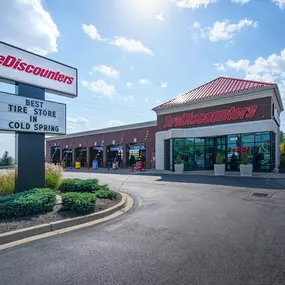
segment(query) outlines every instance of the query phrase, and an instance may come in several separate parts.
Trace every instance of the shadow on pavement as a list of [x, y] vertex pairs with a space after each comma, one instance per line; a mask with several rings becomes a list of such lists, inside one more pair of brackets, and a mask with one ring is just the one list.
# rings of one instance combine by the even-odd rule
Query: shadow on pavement
[[230, 186], [248, 188], [257, 188], [272, 189], [285, 190], [285, 179], [281, 178], [280, 179], [276, 178], [272, 179], [273, 178], [262, 178], [240, 177], [226, 177], [228, 176], [220, 177], [215, 176], [195, 175], [188, 176], [180, 175], [158, 175], [161, 177], [156, 181], [172, 182], [191, 183], [198, 184], [202, 184]]

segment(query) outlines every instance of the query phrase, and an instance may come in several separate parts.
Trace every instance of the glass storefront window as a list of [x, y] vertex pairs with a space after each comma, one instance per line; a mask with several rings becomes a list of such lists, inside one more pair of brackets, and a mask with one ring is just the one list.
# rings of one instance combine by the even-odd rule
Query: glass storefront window
[[174, 139], [173, 149], [174, 157], [173, 155], [174, 165], [176, 161], [176, 157], [179, 155], [184, 162], [185, 158], [185, 139], [183, 138], [178, 138]]
[[254, 134], [242, 134], [241, 136], [241, 140], [242, 144], [251, 143], [251, 142], [254, 143]]
[[[219, 137], [197, 138], [179, 138], [171, 139], [167, 147], [173, 160], [167, 157], [167, 165], [170, 164], [168, 168], [172, 170], [177, 155], [180, 155], [184, 163], [184, 170], [187, 171], [204, 169], [209, 170], [213, 170], [215, 162], [216, 156], [219, 152], [221, 154], [223, 161], [226, 165], [226, 169], [230, 171], [239, 171], [240, 165], [242, 161], [242, 155], [245, 151], [248, 155], [249, 161], [253, 166], [253, 171], [271, 171], [275, 166], [275, 134], [268, 132], [261, 132], [257, 133], [239, 134]], [[173, 144], [173, 149], [169, 146]]]
[[260, 133], [255, 133], [255, 142], [257, 142], [270, 141], [270, 132], [264, 132]]
[[202, 138], [195, 138], [195, 169], [204, 169], [205, 160], [204, 153], [205, 155], [204, 146], [204, 139]]
[[239, 170], [240, 165], [241, 161], [241, 149], [238, 143], [231, 143], [233, 144], [228, 144], [228, 149], [227, 162], [228, 170], [232, 171], [236, 171]]

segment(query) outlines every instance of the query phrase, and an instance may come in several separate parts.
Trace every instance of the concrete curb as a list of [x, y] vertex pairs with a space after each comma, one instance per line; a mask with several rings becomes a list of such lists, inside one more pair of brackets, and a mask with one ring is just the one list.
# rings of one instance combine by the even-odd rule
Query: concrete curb
[[128, 202], [128, 197], [132, 199], [129, 195], [121, 192], [118, 192], [121, 194], [122, 198], [121, 202], [114, 206], [105, 210], [95, 213], [84, 216], [77, 217], [72, 219], [67, 219], [45, 224], [31, 227], [23, 229], [13, 231], [2, 234], [0, 234], [0, 245], [9, 243], [34, 236], [54, 231], [65, 228], [71, 227], [104, 218], [117, 212], [121, 210], [127, 206]]

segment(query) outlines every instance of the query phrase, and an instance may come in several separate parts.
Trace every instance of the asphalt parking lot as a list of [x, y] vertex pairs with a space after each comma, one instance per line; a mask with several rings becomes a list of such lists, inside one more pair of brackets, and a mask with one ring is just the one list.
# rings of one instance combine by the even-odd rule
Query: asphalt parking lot
[[[0, 284], [146, 284], [232, 284], [285, 284], [285, 225], [284, 221], [285, 211], [285, 181], [281, 179], [268, 179], [221, 177], [158, 175], [122, 175], [67, 172], [65, 177], [98, 178], [103, 183], [108, 183], [113, 189], [129, 193], [135, 198], [135, 206], [131, 211], [115, 219], [91, 228], [69, 232], [0, 251], [0, 269], [1, 275]], [[255, 197], [252, 193], [263, 194]]]

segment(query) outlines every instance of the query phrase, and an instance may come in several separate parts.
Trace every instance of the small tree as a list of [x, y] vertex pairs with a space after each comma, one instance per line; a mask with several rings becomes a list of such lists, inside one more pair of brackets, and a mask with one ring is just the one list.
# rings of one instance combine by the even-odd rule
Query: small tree
[[244, 165], [248, 165], [249, 164], [249, 160], [248, 155], [246, 152], [242, 154], [242, 164]]
[[182, 160], [179, 154], [178, 156], [177, 154], [176, 159], [176, 164], [182, 164]]
[[220, 153], [218, 153], [216, 157], [216, 164], [221, 165], [223, 161], [222, 162], [222, 157]]
[[13, 164], [13, 160], [12, 156], [9, 155], [8, 151], [5, 151], [1, 159], [0, 160], [0, 166], [12, 166]]

